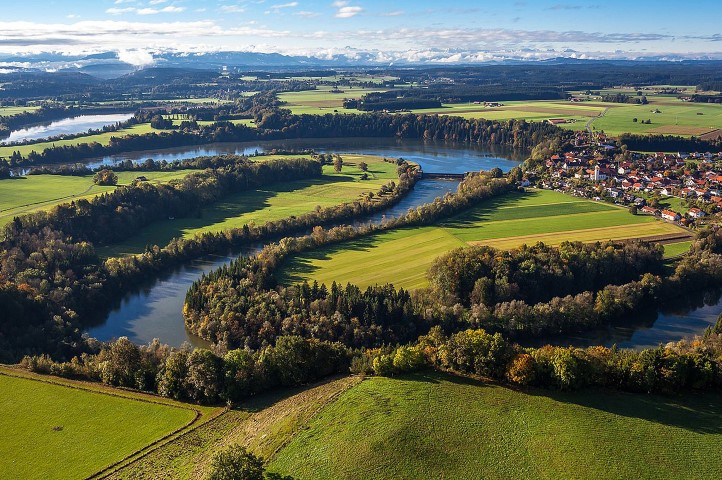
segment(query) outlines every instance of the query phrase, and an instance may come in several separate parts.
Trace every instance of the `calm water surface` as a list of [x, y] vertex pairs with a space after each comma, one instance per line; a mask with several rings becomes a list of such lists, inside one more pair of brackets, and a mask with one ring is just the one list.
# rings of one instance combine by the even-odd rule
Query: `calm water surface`
[[117, 123], [126, 121], [132, 117], [132, 113], [125, 114], [82, 115], [52, 122], [47, 124], [34, 126], [12, 131], [9, 136], [2, 140], [0, 145], [5, 144], [30, 140], [37, 140], [64, 134], [67, 135], [83, 133], [89, 130], [96, 130], [108, 125], [113, 125]]

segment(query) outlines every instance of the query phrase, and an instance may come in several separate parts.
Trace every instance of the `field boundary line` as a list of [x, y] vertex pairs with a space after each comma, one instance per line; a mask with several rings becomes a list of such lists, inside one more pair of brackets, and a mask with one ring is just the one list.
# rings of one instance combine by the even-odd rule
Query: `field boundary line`
[[323, 410], [332, 403], [338, 400], [341, 396], [352, 388], [363, 382], [366, 378], [365, 376], [355, 375], [350, 375], [351, 378], [359, 378], [359, 382], [351, 382], [347, 385], [330, 396], [324, 401], [311, 413], [306, 422], [302, 425], [300, 425], [284, 439], [272, 453], [263, 461], [267, 464], [271, 462], [281, 450], [288, 446], [292, 440], [296, 438], [305, 425], [309, 423]]
[[228, 406], [219, 411], [211, 413], [202, 421], [197, 421], [198, 417], [188, 424], [174, 431], [136, 451], [130, 454], [124, 458], [100, 471], [93, 474], [85, 479], [86, 480], [107, 478], [111, 475], [120, 471], [132, 465], [159, 449], [187, 435], [221, 417], [229, 411]]
[[[62, 200], [74, 198], [88, 194], [96, 185], [92, 183], [85, 191], [78, 193], [52, 199], [36, 202], [20, 205], [16, 207], [8, 208], [4, 209], [0, 209], [0, 213], [6, 212], [17, 208], [21, 208], [37, 206]], [[24, 210], [16, 213], [20, 214], [28, 210]], [[5, 214], [1, 216], [6, 216]]]

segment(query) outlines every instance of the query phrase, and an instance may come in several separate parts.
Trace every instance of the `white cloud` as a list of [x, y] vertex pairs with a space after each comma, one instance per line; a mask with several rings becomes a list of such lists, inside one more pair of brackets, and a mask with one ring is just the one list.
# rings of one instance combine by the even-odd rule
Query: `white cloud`
[[150, 52], [142, 50], [122, 50], [118, 52], [118, 57], [120, 61], [127, 63], [131, 65], [140, 66], [146, 66], [152, 64], [154, 61], [153, 55]]
[[149, 3], [149, 5], [156, 5], [166, 3], [170, 0], [150, 0]]
[[342, 6], [337, 12], [335, 16], [337, 18], [350, 18], [362, 12], [363, 8], [356, 6]]
[[136, 12], [139, 15], [153, 15], [161, 13], [180, 13], [185, 11], [185, 7], [169, 6], [160, 9], [148, 8], [137, 9]]
[[118, 15], [135, 11], [136, 9], [132, 7], [120, 8], [115, 7], [111, 7], [106, 10], [106, 14], [107, 13], [111, 15]]
[[294, 1], [292, 2], [287, 3], [283, 4], [274, 5], [270, 8], [275, 9], [291, 8], [299, 6], [298, 5], [298, 2]]
[[220, 11], [227, 13], [241, 13], [245, 12], [245, 8], [239, 5], [225, 5], [220, 7]]
[[321, 14], [317, 12], [305, 11], [300, 11], [295, 13], [295, 15], [305, 18], [312, 18], [316, 17], [320, 15]]

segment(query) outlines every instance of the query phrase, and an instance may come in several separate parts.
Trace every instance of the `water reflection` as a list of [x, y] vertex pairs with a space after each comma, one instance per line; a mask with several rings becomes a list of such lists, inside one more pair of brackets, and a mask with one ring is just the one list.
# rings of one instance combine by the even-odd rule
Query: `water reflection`
[[122, 114], [82, 115], [51, 122], [46, 124], [34, 126], [12, 131], [9, 136], [1, 141], [0, 146], [9, 143], [43, 139], [60, 135], [70, 135], [82, 133], [92, 130], [100, 129], [106, 126], [129, 120], [133, 116], [132, 112]]
[[663, 306], [658, 309], [651, 309], [624, 319], [613, 325], [581, 333], [530, 340], [523, 340], [519, 342], [526, 346], [539, 346], [547, 343], [555, 345], [584, 347], [595, 345], [603, 345], [609, 347], [616, 344], [619, 348], [632, 348], [636, 349], [651, 348], [670, 342], [703, 334], [707, 327], [714, 325], [718, 317], [722, 312], [722, 293], [719, 289], [675, 300], [673, 305]]

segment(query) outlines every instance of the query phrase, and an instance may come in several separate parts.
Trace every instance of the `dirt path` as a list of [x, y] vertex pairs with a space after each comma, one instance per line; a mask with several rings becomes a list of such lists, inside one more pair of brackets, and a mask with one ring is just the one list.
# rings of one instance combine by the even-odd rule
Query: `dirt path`
[[585, 127], [590, 135], [591, 137], [592, 133], [592, 130], [591, 125], [595, 120], [604, 116], [605, 116], [608, 111], [610, 107], [606, 107], [605, 109], [596, 116], [592, 118], [591, 118], [586, 122]]

